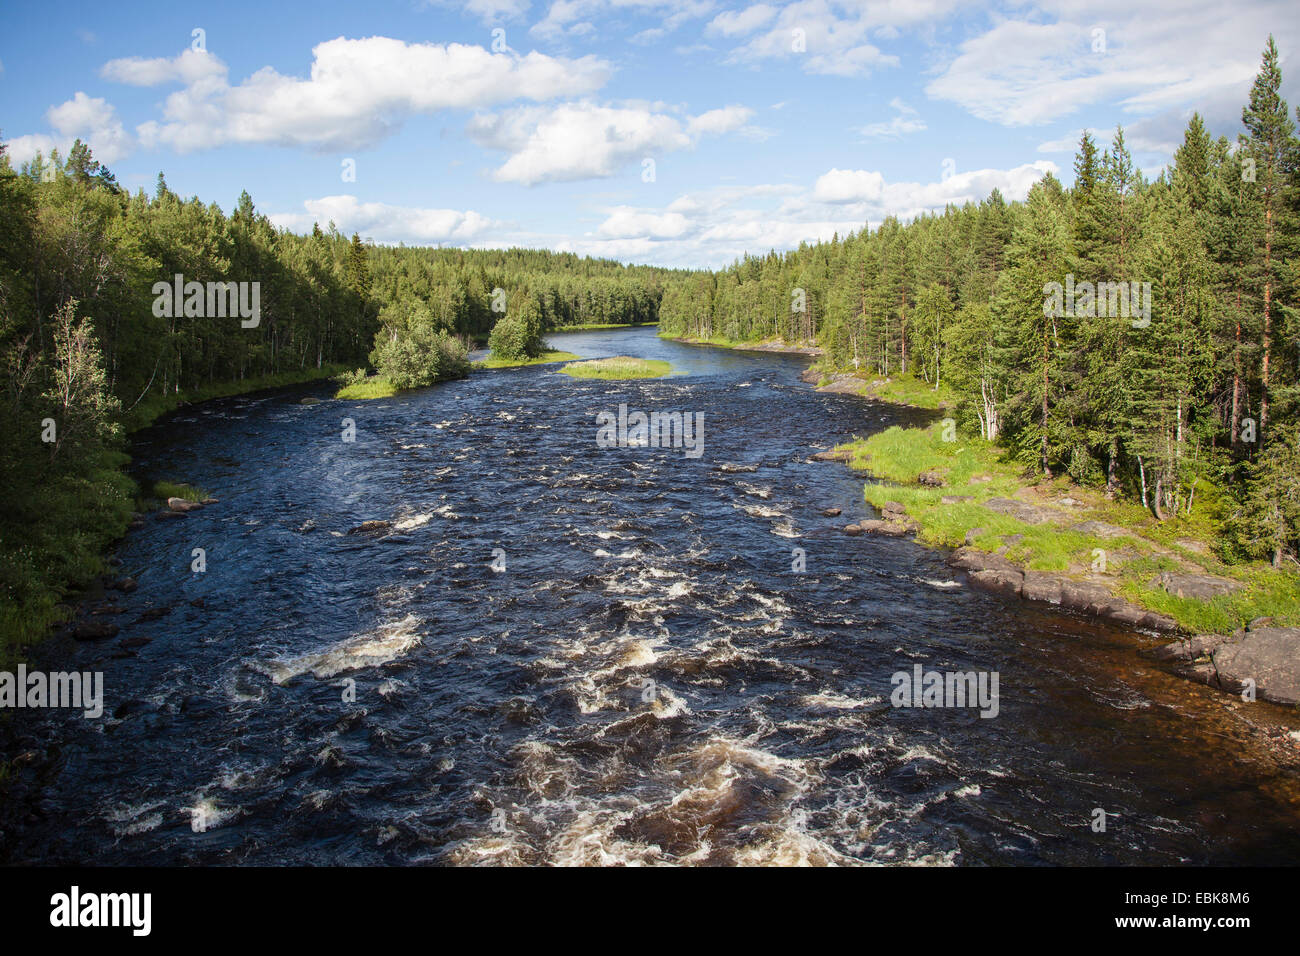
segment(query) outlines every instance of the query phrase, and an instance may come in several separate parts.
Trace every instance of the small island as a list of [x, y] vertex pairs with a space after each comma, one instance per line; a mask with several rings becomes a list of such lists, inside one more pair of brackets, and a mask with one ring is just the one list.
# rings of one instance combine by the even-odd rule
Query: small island
[[616, 356], [610, 358], [571, 362], [560, 368], [559, 372], [578, 378], [610, 379], [614, 380], [663, 377], [672, 373], [672, 364], [666, 361], [641, 359], [627, 356]]

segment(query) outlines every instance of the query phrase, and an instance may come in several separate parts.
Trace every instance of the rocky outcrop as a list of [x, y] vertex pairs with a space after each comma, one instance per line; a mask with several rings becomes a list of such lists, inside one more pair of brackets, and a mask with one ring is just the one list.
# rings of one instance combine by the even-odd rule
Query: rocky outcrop
[[1169, 572], [1163, 572], [1157, 576], [1156, 583], [1167, 592], [1179, 598], [1189, 598], [1205, 601], [1240, 590], [1244, 585], [1240, 582], [1225, 578], [1203, 574], [1185, 574]]
[[1164, 646], [1151, 654], [1155, 659], [1172, 663], [1181, 675], [1233, 693], [1239, 693], [1253, 684], [1257, 698], [1288, 706], [1300, 705], [1300, 628], [1253, 624], [1230, 635], [1202, 634]]
[[1023, 569], [1003, 556], [967, 545], [954, 551], [948, 560], [950, 566], [965, 570], [972, 585], [1007, 596], [1057, 605], [1107, 619], [1129, 627], [1166, 631], [1177, 630], [1177, 623], [1170, 618], [1141, 608], [1114, 595], [1104, 585], [1094, 582], [1076, 580], [1064, 575]]
[[1047, 523], [1061, 519], [1064, 515], [1052, 509], [1034, 505], [1014, 499], [995, 497], [982, 502], [984, 507], [994, 512], [1010, 516], [1027, 524], [1035, 525]]
[[830, 461], [848, 463], [851, 461], [852, 455], [850, 451], [833, 449], [832, 450], [817, 452], [810, 456], [812, 461], [825, 462]]

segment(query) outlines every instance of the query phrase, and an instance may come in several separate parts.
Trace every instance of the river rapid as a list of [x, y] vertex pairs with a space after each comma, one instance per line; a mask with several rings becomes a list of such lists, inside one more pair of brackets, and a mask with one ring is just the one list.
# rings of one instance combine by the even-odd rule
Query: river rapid
[[[842, 526], [872, 513], [862, 500], [862, 476], [809, 455], [858, 434], [927, 420], [927, 413], [817, 392], [799, 379], [807, 358], [683, 345], [634, 329], [551, 335], [552, 345], [588, 357], [625, 354], [670, 360], [680, 374], [652, 381], [577, 381], [546, 367], [493, 371], [381, 401], [338, 402], [321, 386], [187, 407], [134, 438], [134, 469], [142, 479], [189, 481], [221, 500], [180, 520], [148, 519], [116, 552], [139, 589], [118, 597], [120, 638], [103, 643], [48, 642], [31, 666], [105, 673], [105, 716], [93, 721], [71, 711], [23, 712], [8, 723], [9, 747], [44, 753], [0, 813], [0, 860], [10, 863], [185, 864], [1285, 864], [1300, 860], [1300, 786], [1251, 736], [1252, 720], [1294, 720], [1265, 703], [1245, 719], [1240, 701], [1166, 674], [1137, 655], [1152, 639], [1073, 615], [972, 590], [940, 553], [904, 539], [843, 535]], [[918, 665], [938, 671], [997, 671], [998, 716], [984, 719], [976, 708], [895, 709], [890, 676]], [[703, 450], [596, 446], [596, 413], [629, 410], [703, 413]], [[366, 520], [392, 523], [371, 533], [348, 533]], [[192, 572], [193, 549], [205, 549], [206, 571]], [[125, 638], [150, 639], [125, 653]]]

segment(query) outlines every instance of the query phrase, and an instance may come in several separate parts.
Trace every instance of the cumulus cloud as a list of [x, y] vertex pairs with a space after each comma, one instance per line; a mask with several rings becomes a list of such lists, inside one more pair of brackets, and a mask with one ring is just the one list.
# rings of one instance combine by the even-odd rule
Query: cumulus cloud
[[465, 245], [480, 237], [496, 224], [490, 219], [474, 211], [410, 207], [374, 202], [360, 202], [356, 196], [344, 194], [305, 200], [304, 211], [272, 214], [269, 218], [278, 226], [301, 232], [309, 231], [313, 224], [333, 221], [342, 233], [357, 233], [383, 243], [405, 242], [414, 244], [449, 243]]
[[466, 129], [471, 138], [486, 148], [510, 152], [508, 160], [492, 174], [497, 181], [531, 184], [609, 177], [628, 164], [693, 146], [704, 135], [717, 135], [741, 129], [753, 112], [745, 107], [730, 106], [683, 119], [648, 106], [602, 106], [586, 101], [552, 107], [527, 107], [474, 117]]
[[491, 53], [479, 45], [412, 43], [381, 37], [350, 40], [342, 37], [316, 45], [309, 77], [286, 76], [267, 66], [235, 86], [229, 83], [227, 66], [212, 54], [188, 52], [167, 60], [113, 60], [103, 68], [106, 77], [145, 86], [177, 81], [186, 85], [165, 100], [162, 121], [145, 122], [136, 130], [145, 146], [167, 145], [182, 153], [230, 144], [262, 144], [348, 150], [370, 147], [398, 129], [408, 117], [451, 109], [480, 108], [521, 99], [538, 102], [593, 92], [607, 82], [609, 65], [593, 55], [570, 59], [541, 54]]
[[926, 212], [942, 210], [948, 204], [961, 205], [969, 201], [979, 202], [997, 188], [1007, 200], [1024, 200], [1031, 186], [1049, 172], [1056, 174], [1059, 168], [1052, 161], [1040, 160], [1007, 170], [985, 169], [955, 174], [930, 183], [908, 182], [888, 183], [880, 173], [872, 171], [832, 169], [818, 178], [813, 187], [813, 198], [820, 202], [849, 206], [866, 218], [873, 220], [893, 215], [904, 219], [913, 218]]
[[118, 117], [115, 108], [103, 98], [91, 97], [79, 90], [71, 99], [50, 108], [46, 114], [46, 119], [56, 134], [32, 134], [16, 137], [7, 143], [7, 150], [11, 160], [15, 165], [30, 161], [39, 152], [47, 157], [56, 147], [65, 159], [74, 141], [79, 138], [88, 145], [96, 159], [106, 164], [115, 163], [128, 155], [135, 144]]

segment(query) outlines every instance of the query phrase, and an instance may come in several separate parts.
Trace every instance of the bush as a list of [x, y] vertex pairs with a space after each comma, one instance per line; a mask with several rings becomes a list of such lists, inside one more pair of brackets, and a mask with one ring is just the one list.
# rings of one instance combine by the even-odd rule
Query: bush
[[440, 332], [434, 332], [425, 327], [417, 327], [404, 332], [381, 332], [371, 357], [381, 376], [389, 380], [395, 388], [404, 389], [423, 387], [445, 379], [464, 377], [470, 368], [464, 346], [455, 338]]

